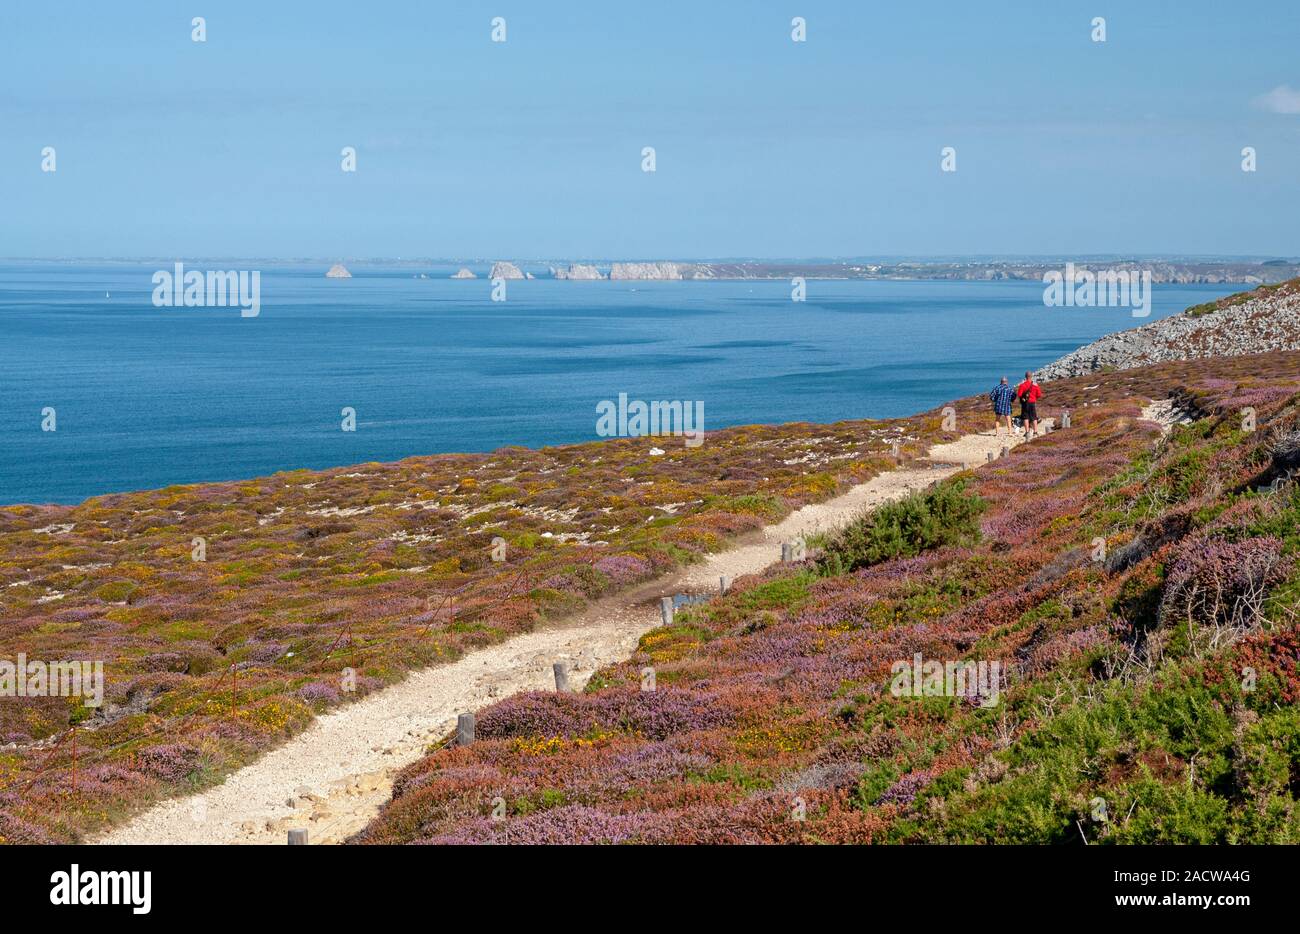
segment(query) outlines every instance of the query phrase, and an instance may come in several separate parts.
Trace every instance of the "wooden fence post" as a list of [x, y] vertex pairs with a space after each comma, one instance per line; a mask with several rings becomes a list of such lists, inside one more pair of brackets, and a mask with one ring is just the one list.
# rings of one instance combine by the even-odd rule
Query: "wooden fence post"
[[308, 845], [308, 829], [289, 829], [287, 832], [287, 845]]
[[662, 625], [669, 626], [673, 625], [674, 613], [674, 602], [672, 597], [663, 597], [660, 602], [661, 608], [661, 617]]
[[552, 665], [554, 675], [556, 692], [566, 692], [570, 691], [568, 679], [569, 669], [568, 662], [564, 661], [557, 661]]
[[475, 739], [475, 716], [473, 712], [466, 712], [458, 715], [456, 734], [456, 746], [464, 746], [472, 744]]

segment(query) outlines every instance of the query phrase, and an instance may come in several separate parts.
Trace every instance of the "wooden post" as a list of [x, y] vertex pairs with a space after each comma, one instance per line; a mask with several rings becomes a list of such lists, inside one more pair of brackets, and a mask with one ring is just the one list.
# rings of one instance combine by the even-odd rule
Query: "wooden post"
[[661, 621], [663, 626], [672, 626], [674, 617], [674, 602], [672, 597], [663, 597], [660, 602], [661, 608]]
[[720, 577], [720, 594], [725, 595], [730, 588], [731, 582], [730, 578], [724, 575]]
[[995, 453], [990, 450], [987, 454], [987, 461], [991, 463], [995, 460]]
[[1000, 457], [1005, 457], [1009, 455], [1009, 447], [1005, 446], [1001, 450]]
[[308, 845], [308, 829], [289, 829], [287, 832], [287, 845]]
[[791, 543], [782, 543], [781, 548], [781, 559], [782, 563], [788, 563], [792, 560], [793, 550]]
[[456, 746], [464, 746], [472, 744], [475, 739], [475, 716], [473, 712], [466, 712], [458, 715], [456, 734]]
[[1063, 429], [1067, 429], [1071, 427], [1070, 416], [1069, 409], [1062, 411], [1060, 427]]
[[559, 692], [567, 692], [570, 690], [568, 680], [569, 666], [567, 661], [558, 661], [553, 663], [553, 669], [556, 691]]

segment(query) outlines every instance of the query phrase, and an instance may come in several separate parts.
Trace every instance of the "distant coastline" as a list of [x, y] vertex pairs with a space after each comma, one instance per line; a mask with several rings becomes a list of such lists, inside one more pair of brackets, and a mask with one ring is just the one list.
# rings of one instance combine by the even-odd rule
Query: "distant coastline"
[[658, 258], [630, 259], [382, 258], [329, 258], [187, 257], [20, 258], [4, 259], [0, 262], [55, 264], [170, 264], [179, 259], [257, 267], [346, 265], [350, 269], [383, 268], [425, 272], [431, 278], [452, 278], [491, 277], [493, 267], [519, 270], [518, 278], [569, 280], [779, 280], [797, 278], [820, 280], [967, 281], [1041, 281], [1046, 273], [1060, 270], [1068, 261], [1081, 268], [1150, 272], [1154, 283], [1264, 285], [1300, 277], [1300, 259], [1287, 257], [1197, 257], [1110, 255], [991, 257], [682, 260]]

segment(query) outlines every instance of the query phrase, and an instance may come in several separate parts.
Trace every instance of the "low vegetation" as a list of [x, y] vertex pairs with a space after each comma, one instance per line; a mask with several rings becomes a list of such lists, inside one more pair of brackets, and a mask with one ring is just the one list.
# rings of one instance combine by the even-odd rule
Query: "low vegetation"
[[0, 700], [0, 841], [77, 840], [163, 797], [200, 790], [306, 727], [316, 715], [395, 682], [412, 669], [454, 660], [467, 651], [508, 638], [603, 595], [636, 586], [812, 501], [823, 499], [894, 465], [894, 444], [905, 461], [944, 437], [937, 412], [906, 420], [744, 427], [715, 432], [697, 449], [659, 439], [630, 439], [545, 449], [507, 448], [487, 455], [452, 455], [92, 498], [77, 506], [0, 506], [0, 660], [101, 660], [106, 681], [103, 706], [88, 708], [79, 697], [5, 697]]
[[[823, 540], [808, 561], [737, 581], [729, 594], [682, 609], [672, 626], [649, 632], [631, 659], [600, 671], [581, 696], [535, 693], [511, 697], [479, 713], [489, 728], [472, 746], [439, 750], [404, 770], [383, 812], [354, 843], [630, 842], [1119, 843], [1300, 843], [1300, 498], [1284, 438], [1300, 427], [1300, 353], [1272, 355], [1161, 366], [1050, 384], [1050, 400], [1071, 407], [1073, 426]], [[897, 691], [894, 673], [921, 661], [998, 664], [993, 692]], [[1174, 397], [1195, 418], [1169, 432], [1140, 415], [1146, 400]], [[646, 668], [654, 671], [655, 690], [643, 690]]]
[[986, 505], [980, 497], [967, 491], [967, 480], [960, 479], [954, 482], [941, 484], [879, 507], [849, 525], [827, 544], [818, 561], [819, 570], [828, 574], [842, 574], [898, 557], [911, 557], [939, 547], [977, 541], [980, 535], [978, 520]]

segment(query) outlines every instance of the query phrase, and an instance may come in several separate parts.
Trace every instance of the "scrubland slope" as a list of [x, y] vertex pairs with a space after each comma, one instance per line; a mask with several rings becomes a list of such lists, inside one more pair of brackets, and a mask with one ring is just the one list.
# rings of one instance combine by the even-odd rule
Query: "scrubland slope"
[[[619, 842], [1035, 842], [1297, 842], [1300, 838], [1300, 639], [1295, 615], [1300, 594], [1300, 490], [1288, 476], [1300, 463], [1300, 354], [1276, 354], [1160, 366], [1050, 384], [1049, 398], [1072, 408], [1073, 426], [950, 481], [942, 492], [874, 516], [846, 535], [830, 539], [805, 563], [742, 579], [731, 594], [697, 606], [644, 637], [631, 659], [597, 672], [581, 695], [523, 693], [480, 711], [477, 743], [436, 752], [402, 772], [384, 813], [353, 840], [360, 843]], [[897, 696], [892, 666], [924, 660], [998, 662], [1003, 672], [994, 696]], [[1171, 398], [1193, 421], [1171, 429], [1141, 416], [1148, 401]]]

